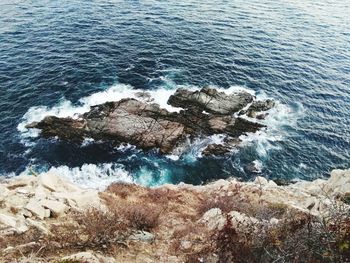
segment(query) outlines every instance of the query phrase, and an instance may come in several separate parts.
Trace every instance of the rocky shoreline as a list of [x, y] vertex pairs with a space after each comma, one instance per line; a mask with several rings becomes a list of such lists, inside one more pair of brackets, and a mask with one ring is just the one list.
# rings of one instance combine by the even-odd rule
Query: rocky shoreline
[[146, 92], [137, 94], [137, 99], [127, 98], [117, 101], [109, 102], [91, 107], [90, 111], [76, 117], [59, 118], [54, 116], [47, 116], [41, 121], [28, 124], [25, 128], [32, 129], [40, 129], [42, 137], [48, 138], [55, 137], [64, 140], [81, 143], [87, 138], [111, 142], [116, 145], [127, 143], [135, 145], [139, 148], [147, 150], [154, 149], [159, 149], [160, 153], [169, 154], [182, 146], [188, 138], [192, 140], [199, 137], [205, 137], [218, 134], [224, 135], [225, 139], [222, 144], [211, 144], [204, 151], [208, 154], [223, 154], [236, 147], [239, 142], [239, 136], [248, 133], [254, 133], [266, 126], [258, 122], [267, 116], [267, 111], [273, 108], [275, 104], [272, 100], [259, 101], [251, 94], [243, 91], [230, 94], [211, 88], [205, 88], [195, 91], [183, 89], [179, 89], [167, 100], [167, 104], [180, 110], [172, 112], [162, 108], [152, 101], [151, 95]]
[[[92, 208], [104, 211], [111, 209], [111, 203], [118, 206], [120, 218], [128, 208], [138, 205], [148, 207], [152, 206], [152, 213], [158, 213], [162, 221], [153, 233], [138, 229], [130, 230], [124, 240], [128, 244], [126, 249], [119, 250], [111, 257], [103, 256], [95, 250], [64, 249], [64, 245], [54, 253], [51, 252], [45, 256], [49, 262], [55, 262], [71, 254], [75, 254], [68, 258], [76, 260], [76, 253], [85, 252], [79, 255], [85, 259], [77, 262], [129, 262], [183, 262], [183, 254], [172, 255], [170, 252], [162, 255], [160, 251], [169, 245], [160, 240], [168, 238], [177, 231], [184, 226], [199, 227], [208, 231], [218, 231], [224, 227], [227, 221], [222, 204], [210, 205], [198, 216], [196, 211], [209, 201], [223, 198], [228, 202], [249, 203], [252, 208], [273, 207], [284, 210], [291, 210], [321, 218], [327, 216], [332, 210], [335, 204], [342, 204], [349, 212], [350, 182], [350, 170], [334, 170], [328, 180], [318, 179], [311, 182], [303, 181], [285, 186], [279, 186], [274, 182], [258, 176], [254, 182], [240, 182], [234, 179], [228, 180], [221, 180], [202, 186], [196, 186], [183, 184], [175, 185], [165, 185], [155, 188], [147, 188], [135, 185], [119, 184], [113, 184], [102, 192], [91, 189], [83, 189], [72, 183], [67, 179], [55, 174], [42, 174], [38, 176], [24, 176], [3, 180], [0, 185], [0, 241], [2, 262], [12, 262], [13, 258], [19, 255], [19, 251], [33, 251], [38, 249], [39, 240], [61, 234], [53, 231], [53, 227], [71, 221], [74, 213], [87, 211]], [[270, 211], [268, 216], [262, 220], [256, 213], [253, 217], [241, 207], [227, 211], [232, 221], [238, 226], [244, 224], [247, 220], [271, 225], [278, 224], [281, 220]], [[34, 229], [42, 238], [23, 243], [23, 236]], [[189, 247], [196, 246], [193, 240], [184, 239], [182, 246]], [[152, 249], [152, 253], [136, 252], [139, 247]], [[8, 244], [5, 240], [14, 240], [13, 244]], [[153, 239], [158, 239], [157, 246], [153, 244]], [[135, 261], [135, 257], [139, 257], [143, 261]]]

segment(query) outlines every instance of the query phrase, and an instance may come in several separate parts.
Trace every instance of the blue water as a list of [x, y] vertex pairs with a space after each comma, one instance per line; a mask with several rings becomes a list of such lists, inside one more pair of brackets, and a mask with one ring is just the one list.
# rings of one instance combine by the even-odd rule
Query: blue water
[[[80, 168], [85, 164], [90, 164], [101, 172], [105, 164], [112, 164], [132, 176], [137, 182], [145, 184], [176, 183], [182, 181], [197, 184], [216, 179], [235, 176], [248, 180], [257, 175], [245, 169], [251, 162], [258, 161], [262, 167], [261, 175], [271, 178], [291, 179], [295, 178], [310, 179], [326, 176], [333, 168], [350, 168], [350, 1], [331, 0], [254, 0], [210, 1], [190, 0], [162, 1], [72, 0], [66, 1], [42, 0], [33, 1], [0, 0], [0, 175], [21, 174], [30, 164], [38, 170], [47, 170], [51, 167]], [[290, 115], [283, 115], [282, 124], [278, 126], [282, 139], [277, 140], [253, 141], [234, 154], [220, 158], [199, 158], [190, 152], [175, 160], [160, 156], [155, 152], [141, 152], [134, 149], [118, 150], [107, 144], [93, 143], [83, 146], [52, 140], [33, 138], [23, 141], [23, 133], [17, 129], [30, 107], [41, 106], [55, 107], [66, 100], [78, 105], [79, 99], [120, 84], [126, 84], [135, 89], [154, 90], [163, 88], [174, 89], [179, 86], [193, 86], [200, 87], [210, 85], [222, 88], [238, 85], [275, 99], [289, 109]], [[119, 176], [111, 169], [106, 172], [111, 176]]]

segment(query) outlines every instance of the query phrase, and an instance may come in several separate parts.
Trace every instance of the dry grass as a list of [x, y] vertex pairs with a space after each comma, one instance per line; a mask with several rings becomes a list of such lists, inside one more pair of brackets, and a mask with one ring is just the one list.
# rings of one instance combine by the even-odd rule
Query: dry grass
[[[239, 187], [229, 196], [185, 190], [178, 191], [164, 188], [149, 189], [131, 184], [113, 184], [100, 196], [104, 199], [107, 210], [90, 209], [84, 212], [71, 212], [64, 223], [51, 225], [52, 235], [45, 235], [36, 229], [32, 229], [24, 234], [0, 238], [0, 250], [4, 251], [6, 247], [36, 242], [31, 246], [24, 246], [7, 254], [1, 253], [0, 262], [16, 258], [59, 258], [61, 254], [69, 254], [89, 250], [111, 255], [121, 262], [138, 262], [143, 258], [147, 258], [153, 262], [167, 262], [166, 257], [177, 256], [181, 262], [205, 262], [209, 263], [220, 262], [250, 262], [281, 262], [350, 262], [350, 215], [343, 206], [335, 205], [329, 216], [321, 220], [304, 213], [294, 211], [281, 204], [273, 204], [249, 198]], [[220, 208], [228, 220], [222, 230], [211, 231], [199, 220], [205, 212], [213, 208]], [[228, 214], [234, 210], [261, 220], [259, 224], [253, 222], [243, 225], [233, 225]], [[129, 242], [128, 237], [137, 230], [148, 231], [155, 234], [155, 242]], [[272, 218], [279, 218], [279, 223], [275, 225], [266, 223]]]

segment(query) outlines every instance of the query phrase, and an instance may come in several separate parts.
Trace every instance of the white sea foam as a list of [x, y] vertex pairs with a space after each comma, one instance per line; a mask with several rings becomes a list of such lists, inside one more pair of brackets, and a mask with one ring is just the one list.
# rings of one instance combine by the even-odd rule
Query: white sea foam
[[[254, 144], [256, 148], [256, 151], [261, 158], [265, 158], [270, 150], [278, 150], [279, 148], [275, 142], [283, 141], [289, 136], [291, 131], [295, 128], [297, 124], [297, 120], [303, 116], [304, 110], [301, 104], [299, 104], [294, 108], [288, 106], [277, 101], [275, 107], [268, 111], [267, 110], [268, 115], [264, 120], [258, 121], [261, 123], [266, 125], [267, 127], [255, 133], [248, 133], [245, 135], [240, 136], [240, 138], [243, 142], [243, 145], [249, 145]], [[264, 94], [257, 95], [257, 99], [261, 100], [269, 98]], [[243, 117], [249, 120], [254, 121], [256, 120], [245, 116]]]
[[[126, 98], [136, 98], [140, 100], [148, 100], [148, 97], [143, 98], [138, 96], [139, 93], [148, 93], [152, 99], [152, 102], [159, 104], [161, 108], [164, 108], [170, 111], [179, 111], [180, 108], [173, 107], [167, 104], [168, 98], [174, 93], [176, 89], [161, 88], [154, 90], [146, 90], [134, 89], [132, 86], [123, 84], [116, 84], [105, 90], [94, 93], [88, 96], [81, 98], [77, 104], [74, 104], [70, 101], [63, 99], [56, 105], [52, 107], [42, 106], [35, 106], [30, 108], [24, 115], [21, 122], [17, 128], [21, 133], [23, 138], [33, 137], [37, 137], [40, 131], [36, 129], [29, 129], [25, 128], [26, 125], [31, 123], [40, 121], [47, 116], [67, 117], [78, 118], [79, 115], [89, 111], [91, 106], [92, 106], [104, 103], [108, 101], [117, 101]], [[216, 88], [229, 94], [234, 92], [245, 91], [254, 94], [254, 91], [238, 86], [233, 86], [227, 89]], [[177, 86], [177, 88], [186, 88], [190, 90], [198, 90], [201, 88], [194, 86]], [[30, 141], [26, 140], [22, 142], [28, 146], [32, 146]]]
[[133, 179], [131, 175], [124, 169], [123, 165], [119, 164], [111, 163], [105, 163], [97, 165], [93, 164], [85, 164], [79, 167], [70, 168], [66, 166], [52, 167], [48, 170], [49, 173], [53, 173], [63, 177], [67, 178], [83, 188], [93, 188], [101, 190], [105, 189], [109, 185], [114, 182], [121, 182], [132, 183]]
[[[57, 105], [52, 107], [42, 106], [31, 107], [23, 117], [22, 122], [17, 126], [22, 135], [23, 141], [30, 148], [34, 143], [26, 138], [38, 136], [39, 131], [34, 129], [26, 129], [25, 125], [35, 121], [40, 121], [46, 116], [51, 115], [59, 117], [67, 117], [78, 118], [79, 115], [89, 111], [90, 107], [95, 105], [104, 103], [108, 101], [116, 101], [126, 98], [135, 98], [156, 103], [170, 111], [179, 111], [179, 108], [175, 108], [167, 104], [168, 98], [174, 93], [176, 89], [159, 88], [155, 90], [140, 90], [124, 84], [116, 84], [105, 90], [97, 92], [82, 98], [75, 104], [63, 98]], [[240, 137], [243, 142], [243, 146], [254, 144], [260, 160], [263, 160], [267, 156], [269, 151], [273, 149], [278, 149], [276, 142], [284, 140], [288, 133], [289, 128], [295, 127], [298, 119], [303, 112], [301, 104], [294, 108], [289, 107], [277, 101], [275, 107], [267, 112], [270, 114], [263, 120], [258, 120], [268, 127], [255, 133], [249, 133]], [[111, 164], [104, 164], [101, 166], [86, 164], [79, 168], [70, 168], [63, 166], [55, 168], [50, 168], [60, 172], [70, 174], [72, 178], [84, 184], [95, 185], [98, 180], [100, 181], [99, 185], [104, 184], [100, 182], [106, 182], [104, 186], [119, 177], [129, 181], [133, 179], [120, 167], [115, 167]], [[166, 157], [176, 162], [179, 158], [192, 162], [201, 157], [202, 152], [208, 144], [222, 144], [224, 135], [216, 135], [205, 138], [199, 138], [191, 142], [189, 141], [179, 150]], [[258, 100], [268, 99], [267, 95], [261, 92], [257, 94], [255, 91], [239, 86], [233, 86], [227, 89], [213, 87], [228, 94], [244, 91], [256, 96]], [[151, 174], [145, 170], [139, 181], [149, 185], [154, 183], [147, 174]], [[201, 88], [194, 86], [176, 86], [176, 88], [185, 88], [193, 91]], [[134, 146], [128, 145], [119, 149], [122, 151]], [[146, 92], [151, 96], [146, 96], [140, 97], [139, 94]], [[91, 143], [91, 140], [87, 139], [83, 146]], [[106, 173], [112, 174], [112, 176], [105, 176]]]

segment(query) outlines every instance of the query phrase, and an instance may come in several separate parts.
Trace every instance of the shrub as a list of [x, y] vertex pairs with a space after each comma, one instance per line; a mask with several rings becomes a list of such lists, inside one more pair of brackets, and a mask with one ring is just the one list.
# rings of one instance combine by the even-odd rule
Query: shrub
[[267, 224], [252, 224], [242, 227], [238, 226], [234, 227], [229, 216], [223, 229], [214, 234], [212, 238], [215, 243], [215, 248], [219, 262], [311, 262], [349, 262], [350, 258], [350, 221], [348, 212], [344, 214], [341, 209], [320, 220], [319, 218], [303, 213], [290, 211], [278, 225], [274, 226]]
[[48, 241], [48, 247], [54, 244], [58, 244], [62, 247], [85, 249], [90, 248], [95, 248], [104, 249], [112, 245], [123, 244], [129, 233], [127, 225], [115, 211], [104, 211], [94, 208], [92, 208], [84, 212], [74, 212], [73, 217], [74, 221], [59, 225], [53, 226], [51, 230], [52, 233], [61, 233], [52, 237]]
[[140, 189], [141, 187], [134, 184], [120, 183], [114, 183], [110, 185], [109, 185], [106, 191], [114, 194], [124, 199], [126, 199], [129, 195], [130, 193], [134, 193]]
[[151, 230], [159, 225], [159, 221], [160, 211], [154, 206], [142, 204], [131, 204], [123, 211], [124, 215], [128, 221], [130, 227], [134, 228], [138, 230], [150, 231]]

